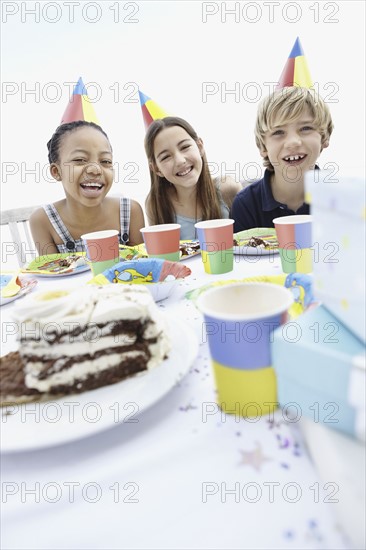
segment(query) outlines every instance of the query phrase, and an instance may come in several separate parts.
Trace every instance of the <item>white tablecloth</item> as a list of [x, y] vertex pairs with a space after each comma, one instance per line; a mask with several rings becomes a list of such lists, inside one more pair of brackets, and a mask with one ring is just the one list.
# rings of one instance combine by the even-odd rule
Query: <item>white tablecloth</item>
[[[217, 279], [235, 279], [264, 274], [280, 274], [279, 257], [235, 257], [234, 272], [222, 276], [205, 276], [200, 256], [186, 261], [193, 274], [177, 287], [172, 296], [158, 305], [193, 326], [200, 343], [199, 354], [188, 374], [157, 403], [136, 417], [138, 422], [115, 425], [98, 434], [69, 443], [33, 451], [5, 454], [1, 456], [2, 510], [2, 549], [295, 549], [341, 549], [352, 547], [337, 521], [332, 500], [342, 499], [342, 488], [335, 478], [321, 481], [303, 443], [298, 425], [287, 423], [279, 409], [272, 418], [263, 417], [256, 421], [222, 414], [215, 407], [215, 394], [207, 344], [202, 342], [202, 319], [192, 303], [184, 298], [185, 292]], [[38, 289], [84, 285], [90, 274], [58, 279], [38, 279]], [[13, 304], [1, 307], [2, 323], [10, 319]]]

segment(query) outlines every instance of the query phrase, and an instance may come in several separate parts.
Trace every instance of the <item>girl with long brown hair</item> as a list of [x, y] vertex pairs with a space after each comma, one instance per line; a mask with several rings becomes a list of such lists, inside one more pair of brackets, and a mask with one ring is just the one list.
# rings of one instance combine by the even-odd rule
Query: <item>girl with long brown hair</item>
[[228, 218], [232, 202], [235, 196], [241, 190], [241, 185], [230, 178], [226, 177], [213, 179], [210, 174], [202, 141], [188, 122], [178, 117], [168, 117], [154, 121], [149, 127], [145, 139], [145, 149], [149, 164], [151, 180], [151, 188], [146, 200], [146, 213], [150, 224], [181, 223], [181, 239], [196, 239], [194, 224], [198, 221], [223, 218]]

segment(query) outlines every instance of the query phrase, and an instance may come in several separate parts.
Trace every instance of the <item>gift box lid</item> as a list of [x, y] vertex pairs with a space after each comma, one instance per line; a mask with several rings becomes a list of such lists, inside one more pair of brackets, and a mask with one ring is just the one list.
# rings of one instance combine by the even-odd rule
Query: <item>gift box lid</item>
[[366, 208], [365, 181], [362, 177], [343, 176], [336, 173], [333, 171], [321, 170], [314, 170], [306, 172], [305, 177], [305, 201], [311, 205], [311, 212], [316, 215], [317, 209], [335, 211], [362, 220], [366, 220]]

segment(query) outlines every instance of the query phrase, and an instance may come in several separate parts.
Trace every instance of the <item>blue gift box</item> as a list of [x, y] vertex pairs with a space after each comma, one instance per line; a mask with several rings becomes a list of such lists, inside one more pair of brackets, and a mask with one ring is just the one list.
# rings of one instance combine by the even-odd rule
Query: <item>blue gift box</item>
[[305, 173], [306, 199], [311, 205], [311, 213], [313, 217], [313, 258], [314, 292], [315, 298], [321, 301], [324, 305], [362, 340], [366, 342], [365, 309], [366, 294], [365, 273], [366, 226], [365, 179], [361, 178], [341, 176], [337, 173], [333, 174], [326, 171], [315, 170]]
[[272, 344], [272, 363], [277, 375], [278, 401], [282, 407], [291, 412], [291, 417], [294, 421], [303, 415], [325, 425], [361, 439], [365, 439], [365, 390], [366, 374], [364, 361], [365, 347], [357, 337], [351, 332], [324, 306], [320, 305], [308, 311], [301, 316], [276, 330]]

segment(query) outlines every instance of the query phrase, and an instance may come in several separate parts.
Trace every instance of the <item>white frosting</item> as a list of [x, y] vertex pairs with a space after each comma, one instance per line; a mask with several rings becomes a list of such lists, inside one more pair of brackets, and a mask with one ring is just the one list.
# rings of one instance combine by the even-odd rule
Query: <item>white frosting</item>
[[[32, 340], [23, 342], [22, 351], [22, 355], [32, 355], [37, 357], [41, 357], [45, 360], [61, 356], [68, 357], [72, 357], [76, 355], [76, 349], [78, 355], [93, 354], [100, 350], [118, 347], [133, 345], [136, 340], [136, 336], [124, 335], [120, 334], [115, 336], [101, 337], [89, 341], [84, 338], [74, 339], [71, 345], [67, 338], [55, 345], [50, 345], [43, 340], [37, 342]], [[74, 346], [77, 342], [77, 348]], [[82, 335], [85, 337], [85, 333]]]
[[[120, 285], [116, 284], [103, 287], [103, 296], [96, 304], [93, 314], [93, 322], [102, 324], [114, 320], [126, 319], [130, 320], [145, 319], [150, 317], [150, 306], [153, 305], [155, 311], [155, 304], [151, 298], [151, 295], [147, 289], [143, 287], [131, 288], [131, 286]], [[122, 291], [123, 287], [127, 291]]]
[[13, 313], [13, 319], [21, 323], [27, 323], [30, 331], [37, 328], [41, 330], [48, 326], [50, 331], [52, 326], [58, 323], [59, 331], [71, 329], [69, 323], [79, 323], [83, 327], [89, 320], [95, 304], [96, 296], [95, 287], [87, 287], [74, 292], [62, 291], [40, 292], [31, 294], [23, 300], [15, 305]]
[[[157, 339], [156, 343], [148, 345], [151, 356], [147, 366], [149, 369], [159, 364], [170, 351], [170, 340], [166, 335], [168, 328], [148, 289], [142, 286], [113, 284], [100, 287], [90, 285], [72, 292], [57, 291], [49, 293], [35, 293], [22, 301], [15, 309], [14, 318], [21, 323], [20, 335], [21, 343], [20, 351], [22, 355], [40, 357], [44, 360], [56, 358], [55, 370], [62, 368], [65, 363], [65, 358], [76, 357], [86, 354], [92, 355], [100, 350], [132, 345], [136, 342], [136, 334], [123, 334], [111, 335], [111, 329], [115, 322], [126, 320], [140, 320], [147, 323], [144, 335], [145, 339]], [[125, 358], [140, 356], [143, 352], [135, 350], [116, 353], [73, 363], [71, 367], [49, 375], [45, 381], [37, 379], [44, 366], [44, 362], [40, 361], [28, 362], [26, 366], [26, 386], [45, 392], [57, 385], [72, 385], [78, 380], [87, 378], [89, 374], [110, 368], [118, 364]], [[59, 341], [53, 343], [52, 333], [63, 334]], [[79, 328], [84, 331], [77, 335], [72, 335], [72, 331]], [[110, 323], [103, 328], [96, 325]]]
[[167, 334], [162, 334], [160, 339], [154, 344], [150, 344], [149, 348], [151, 355], [151, 357], [147, 365], [148, 369], [149, 370], [159, 365], [164, 358], [167, 357], [171, 349], [171, 344], [170, 339], [165, 335]]
[[111, 354], [77, 363], [75, 363], [68, 369], [63, 370], [50, 375], [46, 380], [38, 380], [37, 375], [42, 369], [43, 365], [41, 362], [37, 363], [28, 364], [26, 368], [25, 383], [27, 387], [36, 389], [41, 392], [46, 392], [54, 386], [61, 385], [67, 385], [78, 380], [84, 380], [91, 374], [98, 373], [118, 365], [124, 359], [137, 357], [144, 354], [140, 351], [131, 351], [120, 354]]

